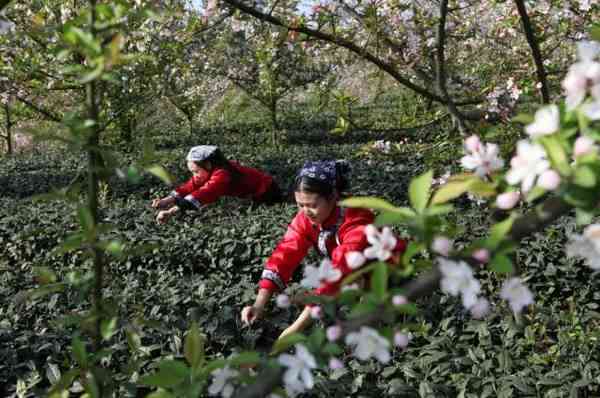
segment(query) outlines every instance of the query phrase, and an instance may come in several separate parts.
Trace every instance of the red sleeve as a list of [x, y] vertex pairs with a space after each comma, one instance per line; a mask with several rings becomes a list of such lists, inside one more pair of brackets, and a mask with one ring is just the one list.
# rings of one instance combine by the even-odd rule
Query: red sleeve
[[303, 214], [299, 212], [289, 225], [285, 234], [266, 263], [263, 273], [263, 277], [259, 283], [259, 287], [273, 291], [278, 290], [285, 287], [289, 281], [293, 273], [307, 253], [313, 244], [310, 235], [310, 223]]
[[194, 189], [194, 181], [193, 177], [192, 177], [185, 183], [177, 187], [174, 191], [176, 192], [178, 196], [183, 197], [184, 197], [191, 193]]
[[[342, 278], [337, 282], [324, 282], [315, 290], [315, 294], [320, 295], [333, 295], [337, 293], [340, 287], [340, 283], [343, 278], [351, 273], [353, 270], [348, 267], [345, 256], [348, 252], [355, 251], [362, 251], [369, 245], [364, 232], [365, 227], [373, 222], [374, 217], [372, 213], [367, 211], [361, 211], [354, 214], [349, 214], [347, 219], [338, 232], [340, 243], [332, 252], [331, 260], [333, 267], [339, 269], [342, 273]], [[345, 211], [351, 211], [350, 209]]]
[[220, 197], [226, 194], [230, 185], [231, 177], [229, 171], [222, 169], [218, 169], [213, 172], [208, 180], [199, 188], [190, 193], [189, 194], [197, 201], [204, 205], [214, 202]]

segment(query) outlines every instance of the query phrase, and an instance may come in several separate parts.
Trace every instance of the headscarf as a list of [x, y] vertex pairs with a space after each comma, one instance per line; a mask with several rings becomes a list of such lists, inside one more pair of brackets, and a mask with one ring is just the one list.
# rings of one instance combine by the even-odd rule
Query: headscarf
[[197, 162], [206, 160], [216, 152], [218, 148], [217, 146], [209, 145], [202, 145], [198, 146], [195, 146], [191, 148], [186, 158], [187, 161], [192, 161]]
[[339, 178], [338, 173], [345, 174], [349, 171], [350, 167], [347, 161], [343, 160], [326, 160], [324, 161], [310, 161], [305, 163], [298, 174], [297, 178], [307, 177], [315, 179], [325, 183], [336, 189], [337, 187]]

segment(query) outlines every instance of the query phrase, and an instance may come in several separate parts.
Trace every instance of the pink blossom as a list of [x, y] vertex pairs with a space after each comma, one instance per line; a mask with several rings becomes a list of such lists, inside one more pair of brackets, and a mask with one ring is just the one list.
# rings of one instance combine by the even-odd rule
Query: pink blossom
[[395, 346], [396, 346], [403, 349], [407, 347], [410, 341], [410, 337], [408, 334], [400, 332], [396, 332], [394, 335], [394, 342]]
[[310, 310], [310, 314], [313, 319], [320, 319], [322, 315], [322, 310], [320, 306], [312, 306]]
[[342, 361], [334, 357], [331, 357], [329, 361], [329, 368], [332, 370], [344, 369], [344, 365]]
[[432, 250], [438, 254], [442, 255], [447, 257], [449, 255], [450, 251], [452, 248], [452, 241], [446, 237], [444, 236], [436, 236], [433, 241], [432, 244]]
[[498, 195], [496, 199], [496, 203], [497, 207], [504, 210], [508, 210], [513, 208], [517, 204], [520, 199], [520, 192], [516, 191], [508, 192]]
[[551, 191], [555, 190], [560, 186], [561, 178], [559, 174], [555, 170], [550, 169], [542, 173], [538, 179], [537, 185], [544, 189]]
[[392, 304], [396, 306], [399, 306], [407, 304], [408, 302], [407, 298], [403, 295], [394, 295], [392, 298]]
[[574, 144], [574, 149], [573, 156], [576, 157], [582, 156], [592, 152], [598, 148], [594, 144], [594, 140], [586, 136], [579, 136], [576, 140]]
[[335, 341], [341, 337], [342, 332], [342, 328], [338, 325], [334, 325], [327, 328], [326, 332], [327, 340], [331, 342]]
[[490, 259], [490, 253], [487, 249], [481, 248], [476, 250], [472, 253], [472, 257], [482, 264], [487, 263]]

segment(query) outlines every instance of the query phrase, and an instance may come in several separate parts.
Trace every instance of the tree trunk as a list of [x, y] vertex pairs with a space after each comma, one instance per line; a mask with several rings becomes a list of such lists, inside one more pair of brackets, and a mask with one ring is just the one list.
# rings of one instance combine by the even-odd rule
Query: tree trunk
[[270, 105], [270, 109], [272, 134], [271, 138], [272, 144], [273, 146], [277, 146], [278, 142], [277, 136], [277, 132], [279, 128], [277, 121], [277, 102], [273, 100]]
[[[97, 231], [99, 216], [99, 204], [98, 195], [100, 178], [99, 173], [103, 163], [99, 150], [99, 144], [100, 140], [98, 127], [99, 107], [98, 101], [99, 93], [98, 93], [96, 81], [93, 80], [86, 84], [86, 102], [88, 118], [94, 122], [88, 140], [87, 150], [88, 164], [87, 183], [88, 181], [87, 194], [87, 207], [90, 213], [92, 220], [92, 228]], [[94, 285], [92, 293], [92, 301], [93, 311], [95, 318], [95, 331], [93, 341], [94, 351], [100, 350], [102, 338], [101, 334], [102, 308], [102, 294], [104, 267], [104, 255], [102, 250], [98, 246], [98, 238], [95, 232], [90, 243], [92, 254], [94, 270]], [[94, 26], [96, 19], [96, 0], [89, 0], [91, 11], [91, 18], [90, 23], [92, 36], [95, 37], [96, 33]]]
[[7, 102], [4, 105], [5, 117], [6, 121], [5, 125], [6, 131], [7, 153], [9, 156], [13, 154], [12, 137], [12, 122], [10, 116], [10, 108]]

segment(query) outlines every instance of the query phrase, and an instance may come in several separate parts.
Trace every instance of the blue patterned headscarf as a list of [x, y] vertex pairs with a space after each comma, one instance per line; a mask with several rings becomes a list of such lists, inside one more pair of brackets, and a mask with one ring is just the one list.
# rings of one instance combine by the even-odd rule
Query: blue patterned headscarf
[[350, 167], [346, 161], [324, 160], [326, 161], [310, 161], [305, 163], [298, 174], [297, 178], [308, 177], [321, 181], [335, 188], [337, 185], [337, 171], [336, 164], [342, 164], [345, 171]]

